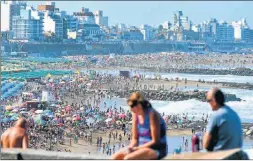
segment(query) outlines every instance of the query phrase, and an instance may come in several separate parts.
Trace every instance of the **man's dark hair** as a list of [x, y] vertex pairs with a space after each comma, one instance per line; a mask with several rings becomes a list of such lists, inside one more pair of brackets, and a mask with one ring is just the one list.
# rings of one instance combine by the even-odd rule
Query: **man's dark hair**
[[220, 106], [224, 106], [225, 101], [225, 97], [223, 93], [220, 89], [216, 89], [218, 90], [215, 90], [214, 95], [214, 97], [216, 101]]

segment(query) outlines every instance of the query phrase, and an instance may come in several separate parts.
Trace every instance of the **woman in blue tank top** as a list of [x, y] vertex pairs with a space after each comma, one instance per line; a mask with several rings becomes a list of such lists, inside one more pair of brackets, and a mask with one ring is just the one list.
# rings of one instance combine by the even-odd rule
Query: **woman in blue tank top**
[[167, 155], [166, 129], [166, 125], [163, 119], [160, 115], [156, 110], [152, 108], [151, 104], [142, 96], [140, 92], [134, 92], [130, 97], [127, 102], [131, 108], [132, 114], [132, 139], [130, 144], [127, 149], [122, 150], [114, 154], [112, 158], [115, 159], [143, 159], [147, 160], [152, 159], [161, 159]]

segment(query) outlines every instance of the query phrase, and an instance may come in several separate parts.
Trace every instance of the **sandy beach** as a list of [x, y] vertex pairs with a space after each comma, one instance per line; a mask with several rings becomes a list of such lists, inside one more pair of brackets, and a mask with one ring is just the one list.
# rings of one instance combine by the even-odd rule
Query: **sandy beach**
[[[242, 89], [240, 85], [232, 87], [220, 82], [210, 81], [206, 81], [204, 77], [199, 80], [189, 80], [190, 74], [182, 77], [173, 76], [168, 79], [162, 78], [158, 71], [151, 74], [151, 77], [146, 77], [138, 73], [143, 70], [145, 74], [151, 73], [144, 67], [154, 67], [159, 64], [159, 58], [162, 56], [152, 55], [149, 62], [149, 56], [139, 55], [136, 58], [132, 56], [116, 56], [127, 62], [119, 62], [116, 58], [110, 59], [105, 56], [100, 56], [109, 60], [100, 64], [91, 64], [88, 66], [82, 65], [78, 66], [74, 63], [58, 63], [50, 64], [38, 63], [37, 68], [48, 69], [48, 71], [42, 71], [48, 75], [39, 75], [36, 81], [27, 78], [20, 83], [21, 78], [17, 77], [12, 80], [5, 80], [5, 87], [3, 90], [6, 94], [6, 98], [3, 102], [5, 109], [5, 113], [2, 117], [5, 122], [2, 126], [5, 131], [16, 120], [21, 116], [27, 117], [33, 125], [29, 130], [30, 139], [30, 147], [58, 151], [71, 151], [71, 153], [94, 154], [101, 156], [101, 159], [106, 158], [121, 148], [127, 146], [130, 140], [128, 134], [131, 134], [131, 115], [130, 110], [125, 101], [127, 95], [121, 94], [137, 90], [147, 91], [148, 99], [152, 101], [153, 106], [161, 115], [166, 122], [167, 126], [167, 137], [171, 153], [182, 144], [183, 136], [189, 140], [189, 150], [191, 143], [192, 128], [198, 132], [203, 130], [210, 116], [211, 110], [205, 99], [205, 92], [211, 88], [216, 87], [224, 89], [229, 94], [242, 99], [234, 99], [228, 103], [239, 113], [243, 120], [249, 121], [249, 125], [243, 126], [243, 133], [246, 138], [252, 137], [250, 109], [252, 94], [251, 90]], [[164, 56], [168, 60], [163, 60], [161, 64], [164, 67], [170, 63], [174, 64], [181, 63], [177, 68], [184, 68], [196, 61], [190, 57], [184, 60], [187, 55], [175, 55], [173, 56]], [[224, 56], [221, 62], [217, 60], [213, 62], [208, 58], [204, 57], [205, 62], [197, 61], [201, 65], [210, 63], [213, 66], [223, 63], [232, 58]], [[128, 78], [119, 76], [119, 70], [129, 71], [133, 74]], [[48, 99], [46, 105], [41, 105], [42, 95], [43, 92], [48, 92]], [[102, 144], [108, 145], [104, 150], [103, 154], [103, 147], [97, 147], [97, 138], [102, 136]], [[118, 137], [109, 139], [109, 134], [115, 134], [116, 130], [122, 137], [121, 142]], [[19, 91], [18, 95], [10, 96], [10, 92], [19, 89], [19, 83], [22, 87]], [[38, 102], [39, 106], [30, 107], [27, 102]], [[141, 59], [149, 65], [145, 66], [138, 66], [138, 63]], [[171, 93], [176, 99], [169, 100], [166, 93]], [[246, 146], [253, 145], [250, 139], [245, 141]], [[193, 93], [194, 97], [184, 97], [186, 93]], [[121, 130], [123, 125], [127, 126], [125, 133]], [[56, 70], [64, 67], [64, 72]], [[245, 58], [247, 64], [250, 58]], [[198, 55], [193, 57], [201, 59]], [[69, 69], [70, 73], [64, 74]], [[83, 59], [79, 57], [75, 58], [79, 60]], [[87, 138], [83, 137], [86, 132]], [[31, 76], [36, 74], [31, 72]], [[92, 142], [89, 141], [91, 135]], [[15, 88], [10, 91], [9, 88]], [[56, 75], [57, 72], [62, 74]], [[52, 135], [48, 135], [49, 131]], [[74, 141], [78, 139], [77, 143]]]

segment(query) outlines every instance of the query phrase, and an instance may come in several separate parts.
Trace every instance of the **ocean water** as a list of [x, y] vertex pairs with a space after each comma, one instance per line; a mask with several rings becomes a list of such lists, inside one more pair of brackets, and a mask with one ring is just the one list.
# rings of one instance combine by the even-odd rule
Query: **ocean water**
[[[191, 136], [187, 136], [179, 135], [177, 136], [167, 136], [167, 142], [168, 154], [173, 154], [176, 148], [183, 147], [182, 150], [182, 152], [191, 152], [191, 146], [192, 142], [191, 140]], [[244, 138], [243, 143], [243, 149], [249, 149], [253, 147], [253, 140], [246, 138]], [[120, 148], [122, 144], [127, 145], [131, 142], [128, 141], [125, 141], [120, 144], [119, 143], [115, 145], [116, 150], [117, 152]], [[183, 136], [184, 138], [184, 142], [187, 138], [188, 142], [188, 148], [185, 148], [183, 144]], [[98, 152], [102, 153], [102, 148], [100, 148], [99, 147]], [[113, 145], [111, 145], [110, 147], [112, 150], [113, 146]]]
[[[206, 114], [211, 114], [212, 112], [210, 107], [208, 103], [199, 101], [195, 99], [189, 99], [191, 100], [181, 101], [165, 101], [151, 100], [151, 102], [154, 108], [161, 113], [170, 114], [179, 114], [188, 113], [188, 116], [194, 116], [197, 118], [201, 118], [204, 112]], [[226, 104], [228, 105], [238, 113], [243, 123], [244, 122], [248, 122], [253, 123], [253, 109], [252, 111], [253, 103], [253, 93], [251, 90], [237, 89], [222, 89], [225, 93], [236, 94], [236, 96], [242, 99], [244, 101], [231, 101]], [[129, 108], [126, 102], [126, 98], [114, 98], [110, 99], [107, 99], [103, 100], [107, 103], [107, 107], [111, 107], [110, 106], [114, 107], [115, 103], [117, 108], [121, 107], [127, 110], [129, 110]], [[104, 106], [103, 101], [100, 105], [100, 108], [104, 109]], [[209, 90], [207, 89], [201, 88], [198, 90]]]
[[[206, 114], [212, 114], [211, 108], [208, 103], [199, 101], [195, 99], [183, 101], [165, 101], [151, 100], [152, 105], [158, 112], [168, 114], [179, 114], [188, 113], [189, 117], [195, 116], [196, 119], [201, 118], [204, 112]], [[242, 122], [253, 123], [253, 109], [252, 111], [253, 103], [253, 91], [251, 90], [239, 89], [225, 88], [221, 90], [226, 93], [235, 94], [244, 101], [237, 102], [239, 101], [232, 101], [227, 103], [230, 107], [236, 111], [240, 117]], [[171, 74], [165, 73], [159, 73], [162, 77], [163, 78], [167, 78], [169, 79], [178, 77], [179, 79], [186, 78], [190, 80], [198, 81], [199, 79], [203, 79], [207, 81], [211, 81], [215, 80], [221, 82], [253, 83], [253, 77], [247, 76], [222, 75], [203, 75], [191, 74], [175, 73]], [[187, 152], [191, 152], [191, 136], [178, 136], [167, 136], [168, 151], [170, 155], [174, 152], [175, 148], [179, 148], [183, 143], [183, 137], [189, 141]], [[111, 99], [104, 99], [108, 107], [116, 105], [117, 108], [121, 107], [126, 110], [130, 110], [126, 102], [126, 98], [113, 98]], [[243, 149], [248, 149], [253, 147], [253, 140], [248, 138], [244, 138], [243, 145]], [[148, 77], [151, 77], [158, 73], [141, 71], [136, 72], [132, 70], [130, 75], [139, 74], [144, 74]], [[99, 74], [106, 74], [119, 75], [119, 70], [99, 70]], [[197, 87], [188, 87], [184, 90], [183, 86], [181, 90], [185, 91], [191, 90], [195, 90]], [[104, 104], [103, 101], [100, 105], [100, 109], [108, 110], [104, 108]], [[201, 87], [197, 89], [206, 91], [210, 89]], [[182, 151], [183, 152], [187, 149], [183, 148]]]
[[[212, 112], [210, 106], [205, 102], [201, 102], [197, 100], [191, 99], [192, 100], [182, 101], [163, 101], [151, 100], [151, 102], [154, 108], [161, 113], [163, 112], [166, 114], [179, 114], [188, 113], [189, 117], [193, 116], [197, 119], [202, 117], [203, 113], [207, 114], [208, 112], [209, 116]], [[226, 103], [235, 110], [239, 115], [243, 123], [244, 122], [248, 122], [253, 123], [253, 112], [252, 108], [253, 104], [253, 93], [250, 91], [244, 90], [240, 90], [228, 89], [223, 91], [237, 94], [237, 95], [241, 98], [245, 100], [246, 101], [238, 102], [237, 101], [231, 102]], [[179, 135], [177, 136], [167, 136], [168, 153], [171, 154], [174, 152], [175, 148], [179, 148], [183, 143], [183, 137], [188, 140], [188, 147], [187, 149], [183, 148], [181, 152], [191, 152], [191, 136], [187, 136]], [[129, 108], [126, 102], [126, 99], [122, 98], [114, 98], [110, 99], [105, 99], [104, 101], [106, 102], [107, 106], [108, 107], [116, 105], [117, 108], [121, 107], [125, 109], [125, 110], [129, 110]], [[253, 147], [253, 140], [248, 138], [244, 138], [243, 145], [243, 149], [248, 149]], [[102, 109], [107, 110], [104, 106], [103, 101], [100, 105], [101, 110]], [[125, 145], [127, 144], [126, 142]]]
[[[191, 136], [171, 136], [167, 136], [168, 153], [171, 154], [174, 152], [175, 148], [180, 148], [178, 147], [183, 146], [183, 137], [184, 137], [184, 140], [188, 139], [188, 148], [183, 147], [182, 150], [182, 152], [191, 152], [191, 144], [192, 144], [191, 140]], [[243, 149], [249, 149], [253, 147], [253, 140], [246, 138], [244, 138], [243, 143]]]
[[[130, 75], [140, 74], [145, 75], [146, 78], [155, 78], [155, 75], [160, 74], [163, 79], [167, 78], [169, 79], [173, 78], [173, 79], [177, 78], [181, 79], [183, 78], [187, 78], [187, 80], [198, 81], [199, 79], [207, 81], [213, 81], [215, 80], [219, 82], [225, 82], [244, 83], [253, 83], [253, 76], [246, 76], [228, 75], [203, 75], [195, 74], [177, 73], [173, 73], [155, 72], [149, 72], [142, 70], [131, 70], [130, 73]], [[111, 70], [99, 69], [101, 70], [96, 70], [98, 73], [103, 74], [119, 75], [119, 71], [121, 70]], [[87, 70], [82, 70], [82, 72], [87, 73]]]
[[[189, 118], [194, 115], [196, 119], [202, 117], [203, 113], [207, 114], [212, 114], [211, 108], [208, 103], [199, 101], [194, 99], [183, 101], [166, 101], [150, 100], [154, 108], [161, 113], [170, 114], [179, 114], [188, 113]], [[227, 93], [236, 94], [240, 98], [244, 100], [239, 102], [237, 101], [228, 102], [227, 104], [237, 112], [243, 122], [253, 123], [253, 109], [252, 111], [253, 103], [253, 93], [251, 90], [237, 89], [231, 89], [221, 89]], [[183, 143], [183, 137], [188, 140], [188, 149], [183, 148], [181, 152], [191, 152], [191, 136], [177, 135], [179, 136], [167, 136], [168, 151], [170, 155], [174, 152], [175, 148], [179, 148]], [[104, 99], [108, 107], [112, 106], [113, 108], [116, 105], [117, 108], [121, 107], [128, 111], [129, 109], [125, 98], [114, 98], [110, 99]], [[243, 149], [248, 149], [253, 147], [253, 140], [248, 138], [244, 138], [243, 145]], [[102, 101], [99, 108], [106, 110]], [[207, 90], [209, 89], [201, 88], [198, 90]]]

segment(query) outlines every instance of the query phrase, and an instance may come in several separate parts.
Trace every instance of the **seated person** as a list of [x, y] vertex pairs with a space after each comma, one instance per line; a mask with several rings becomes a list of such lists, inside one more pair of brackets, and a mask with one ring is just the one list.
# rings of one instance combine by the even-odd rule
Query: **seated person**
[[111, 157], [114, 159], [127, 159], [132, 160], [132, 159], [136, 160], [141, 159], [147, 160], [152, 159], [161, 159], [167, 155], [166, 129], [166, 125], [163, 119], [160, 115], [156, 110], [152, 108], [151, 104], [142, 96], [140, 92], [134, 92], [130, 97], [127, 102], [131, 108], [132, 114], [132, 142], [127, 148], [120, 151], [116, 153]]

